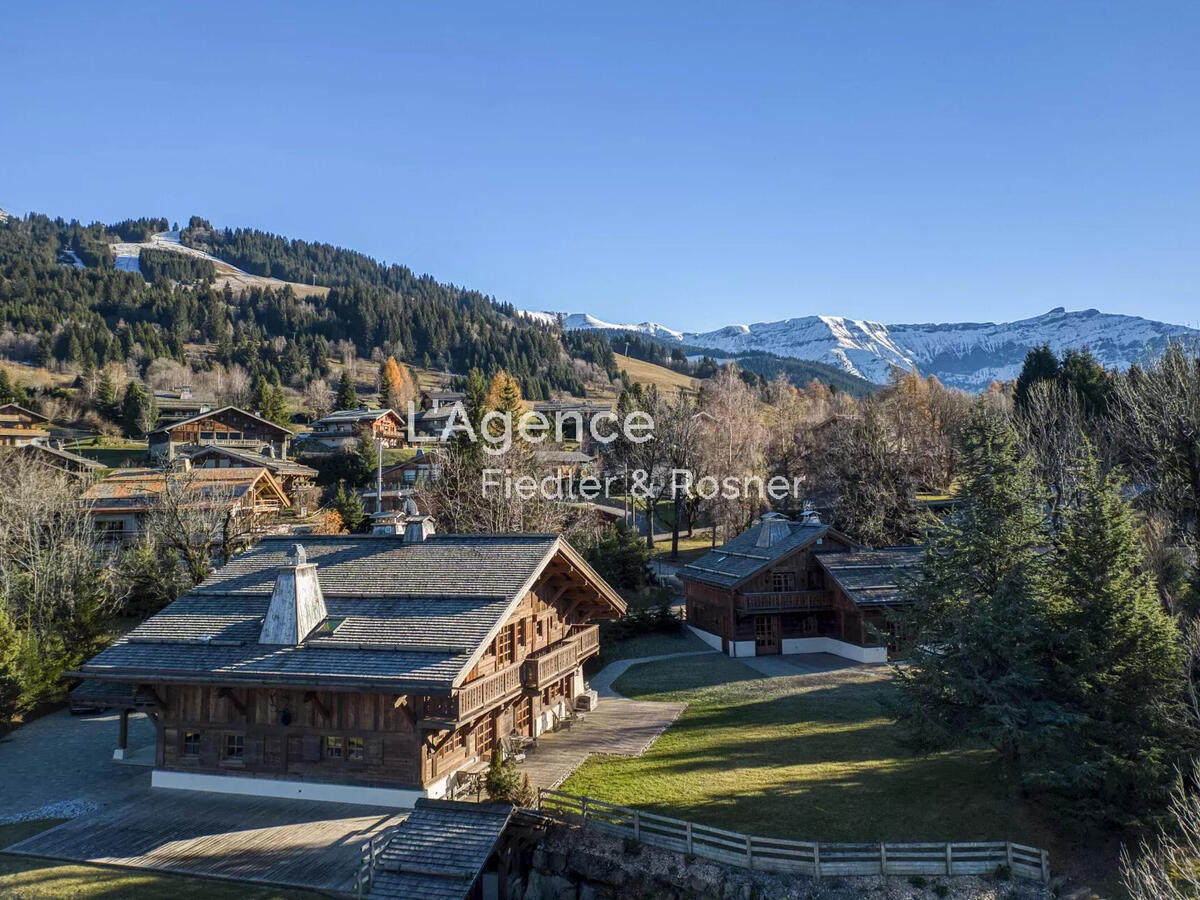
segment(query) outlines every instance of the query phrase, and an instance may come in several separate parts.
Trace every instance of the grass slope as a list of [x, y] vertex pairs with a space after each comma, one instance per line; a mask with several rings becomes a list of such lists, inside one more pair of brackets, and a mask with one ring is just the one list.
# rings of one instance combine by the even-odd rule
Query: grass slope
[[667, 368], [620, 354], [614, 354], [618, 369], [627, 371], [633, 379], [647, 386], [656, 385], [660, 391], [675, 393], [682, 391], [694, 394], [700, 388], [697, 380]]
[[901, 742], [902, 734], [886, 713], [884, 701], [895, 688], [885, 672], [850, 670], [822, 675], [765, 679], [735, 660], [717, 656], [699, 656], [636, 666], [615, 682], [617, 691], [635, 699], [686, 700], [688, 709], [642, 758], [592, 757], [569, 778], [562, 790], [742, 832], [802, 840], [845, 841], [887, 841], [1009, 839], [1051, 849], [1053, 865], [1103, 881], [1110, 881], [1116, 858], [1108, 842], [1075, 833], [1063, 837], [1001, 780], [994, 754], [984, 749], [913, 756]]

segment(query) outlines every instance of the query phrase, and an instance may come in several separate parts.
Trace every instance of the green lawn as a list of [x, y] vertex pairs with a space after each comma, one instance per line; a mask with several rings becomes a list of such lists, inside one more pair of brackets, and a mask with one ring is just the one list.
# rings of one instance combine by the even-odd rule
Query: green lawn
[[[601, 643], [602, 655], [605, 663], [619, 660], [711, 649], [702, 641], [685, 628], [677, 632], [644, 634], [622, 640]], [[745, 670], [739, 663], [737, 668]]]
[[[172, 900], [318, 900], [325, 895], [306, 891], [258, 887], [243, 883], [170, 875], [147, 871], [62, 863], [58, 861], [0, 853], [0, 897], [23, 900], [158, 900], [168, 897]], [[5, 847], [62, 822], [51, 819], [0, 826], [0, 847]]]
[[642, 758], [592, 757], [569, 778], [562, 790], [747, 833], [803, 840], [882, 841], [1008, 839], [1050, 849], [1053, 865], [1090, 876], [1096, 888], [1109, 883], [1116, 864], [1110, 841], [1060, 835], [1000, 780], [992, 752], [981, 750], [914, 756], [903, 746], [899, 730], [881, 704], [894, 688], [886, 671], [851, 670], [823, 675], [765, 679], [735, 660], [715, 655], [664, 661], [635, 667], [615, 682], [614, 689], [634, 699], [685, 700], [689, 707]]

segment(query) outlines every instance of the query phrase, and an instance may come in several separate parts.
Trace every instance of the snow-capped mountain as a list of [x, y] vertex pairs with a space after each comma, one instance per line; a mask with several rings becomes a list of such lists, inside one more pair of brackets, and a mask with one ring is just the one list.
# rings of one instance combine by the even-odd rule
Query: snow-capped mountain
[[[612, 325], [585, 314], [563, 315], [564, 328], [634, 331], [728, 354], [766, 352], [781, 356], [828, 363], [877, 383], [885, 382], [894, 366], [936, 376], [946, 384], [967, 389], [981, 389], [993, 380], [1016, 378], [1028, 349], [1045, 343], [1061, 355], [1066, 349], [1087, 347], [1106, 367], [1125, 368], [1161, 350], [1169, 339], [1180, 337], [1200, 338], [1200, 331], [1188, 327], [1094, 310], [1070, 311], [1058, 307], [1043, 315], [1007, 323], [886, 324], [834, 316], [811, 316], [751, 325], [731, 325], [709, 333], [679, 332], [654, 323]], [[556, 314], [541, 314], [552, 321]]]
[[520, 315], [549, 325], [561, 318], [564, 330], [587, 330], [630, 331], [642, 333], [655, 337], [669, 340], [682, 341], [684, 334], [653, 322], [645, 322], [638, 324], [624, 324], [608, 323], [586, 313], [575, 313], [565, 314], [546, 311], [537, 311], [521, 310]]

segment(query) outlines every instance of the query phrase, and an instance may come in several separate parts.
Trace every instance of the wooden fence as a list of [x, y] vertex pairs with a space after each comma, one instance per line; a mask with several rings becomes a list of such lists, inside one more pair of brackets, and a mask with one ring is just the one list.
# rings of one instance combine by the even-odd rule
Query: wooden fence
[[747, 835], [551, 790], [538, 789], [539, 811], [561, 821], [596, 828], [652, 845], [727, 864], [773, 872], [796, 873], [813, 876], [894, 875], [971, 875], [990, 874], [1005, 866], [1013, 876], [1047, 882], [1050, 876], [1047, 851], [1011, 842], [831, 843], [798, 841]]

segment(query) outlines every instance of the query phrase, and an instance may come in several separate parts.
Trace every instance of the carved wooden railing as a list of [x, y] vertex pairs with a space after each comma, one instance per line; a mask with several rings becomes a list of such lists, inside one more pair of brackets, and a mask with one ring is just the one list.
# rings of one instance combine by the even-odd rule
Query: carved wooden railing
[[496, 701], [518, 690], [521, 686], [522, 664], [516, 663], [492, 674], [467, 683], [455, 694], [455, 719], [463, 719], [472, 713], [491, 705]]
[[530, 688], [541, 690], [558, 677], [575, 669], [587, 657], [599, 650], [598, 626], [593, 625], [579, 626], [572, 626], [565, 639], [527, 658], [524, 663], [524, 684]]
[[832, 608], [832, 601], [828, 592], [823, 590], [806, 590], [802, 591], [760, 592], [743, 593], [738, 600], [739, 612], [746, 613], [792, 611], [823, 610]]

